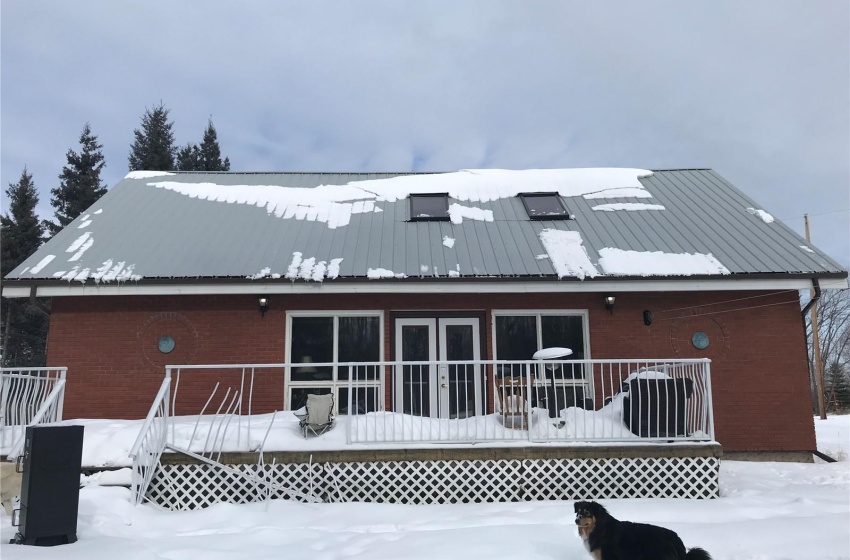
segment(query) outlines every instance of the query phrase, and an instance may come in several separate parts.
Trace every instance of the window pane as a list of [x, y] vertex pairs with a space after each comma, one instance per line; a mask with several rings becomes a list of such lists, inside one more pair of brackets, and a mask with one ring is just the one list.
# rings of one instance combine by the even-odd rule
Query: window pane
[[404, 325], [402, 328], [402, 361], [428, 361], [430, 357], [430, 345], [430, 328], [426, 325]]
[[430, 369], [428, 365], [403, 365], [402, 392], [402, 413], [421, 416], [430, 414]]
[[338, 353], [340, 362], [367, 362], [380, 360], [379, 351], [380, 344], [379, 339], [379, 317], [339, 317], [339, 330]]
[[553, 194], [548, 194], [544, 195], [521, 195], [527, 209], [530, 218], [557, 217], [562, 217], [566, 216], [566, 211], [559, 197]]
[[[352, 414], [363, 414], [376, 411], [380, 409], [378, 400], [380, 395], [377, 387], [363, 387], [359, 388], [355, 388], [351, 400]], [[338, 409], [341, 414], [349, 414], [348, 408], [349, 406], [349, 391], [347, 387], [342, 387], [338, 389], [339, 399]]]
[[410, 214], [412, 219], [444, 219], [448, 218], [448, 195], [410, 195]]
[[542, 338], [542, 348], [559, 347], [565, 347], [571, 349], [573, 353], [569, 357], [569, 359], [584, 359], [584, 351], [582, 321], [582, 316], [551, 316], [546, 315], [541, 316]]
[[536, 316], [496, 316], [496, 360], [530, 360], [537, 349]]
[[290, 410], [297, 410], [302, 407], [306, 406], [307, 398], [307, 394], [326, 394], [331, 393], [331, 387], [298, 387], [291, 389], [291, 402]]
[[310, 364], [318, 363], [333, 362], [333, 319], [329, 317], [292, 317], [291, 351], [290, 361], [294, 363], [304, 363], [304, 366], [292, 368], [291, 379], [295, 381], [332, 380], [333, 369], [331, 366], [317, 367]]
[[[549, 316], [543, 315], [541, 319], [542, 336], [543, 348], [556, 347], [565, 347], [571, 349], [573, 353], [565, 360], [584, 360], [584, 350], [582, 320], [582, 316]], [[580, 379], [584, 377], [583, 366], [579, 364], [565, 364], [564, 367], [558, 367], [553, 377], [557, 380]]]
[[446, 359], [455, 361], [468, 360], [474, 359], [473, 335], [473, 327], [469, 325], [448, 325], [445, 327], [446, 335]]
[[[339, 317], [338, 346], [338, 357], [341, 364], [349, 362], [376, 362], [380, 360], [379, 317]], [[378, 368], [373, 366], [359, 369], [357, 379], [377, 379]], [[348, 379], [348, 367], [340, 366], [338, 370], [338, 379]]]

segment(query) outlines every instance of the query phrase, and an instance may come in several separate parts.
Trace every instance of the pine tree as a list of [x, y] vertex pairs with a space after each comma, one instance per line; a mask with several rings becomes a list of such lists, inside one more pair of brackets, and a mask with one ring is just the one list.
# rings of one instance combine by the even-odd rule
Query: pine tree
[[[43, 241], [44, 226], [35, 213], [39, 198], [31, 175], [25, 167], [17, 183], [10, 184], [6, 192], [10, 202], [8, 213], [0, 217], [0, 275], [6, 275], [37, 250]], [[45, 304], [35, 305], [26, 300], [19, 302], [15, 300], [2, 298], [3, 317], [1, 322], [2, 328], [2, 354], [0, 362], [4, 366], [40, 366], [46, 363], [47, 318], [41, 308]]]
[[77, 153], [70, 148], [67, 153], [67, 163], [59, 176], [60, 180], [60, 187], [51, 190], [52, 197], [51, 204], [55, 210], [56, 222], [47, 221], [46, 225], [52, 237], [96, 202], [107, 190], [101, 181], [100, 174], [105, 164], [105, 159], [102, 153], [102, 145], [98, 143], [97, 136], [92, 134], [90, 124], [86, 123], [80, 137], [81, 153]]
[[176, 150], [174, 146], [173, 122], [168, 121], [169, 110], [160, 102], [160, 106], [146, 110], [142, 118], [142, 128], [134, 130], [135, 139], [129, 157], [129, 170], [170, 171], [174, 169], [174, 160]]
[[210, 118], [207, 128], [204, 133], [201, 145], [190, 143], [180, 149], [177, 155], [177, 169], [183, 171], [230, 171], [230, 165], [229, 158], [225, 158], [222, 162], [220, 148], [217, 139], [217, 132]]
[[196, 171], [201, 169], [201, 157], [200, 148], [195, 144], [189, 143], [178, 151], [176, 161], [176, 169], [182, 171]]
[[230, 171], [230, 165], [229, 158], [225, 157], [223, 162], [221, 158], [221, 153], [217, 138], [217, 132], [210, 117], [200, 148], [202, 170], [207, 171]]
[[0, 249], [2, 256], [0, 267], [3, 277], [38, 249], [43, 240], [44, 232], [44, 226], [37, 216], [35, 210], [39, 200], [38, 194], [31, 174], [24, 168], [21, 177], [17, 183], [10, 184], [6, 191], [9, 202], [9, 211], [6, 215], [0, 216], [0, 226], [2, 233], [2, 243]]

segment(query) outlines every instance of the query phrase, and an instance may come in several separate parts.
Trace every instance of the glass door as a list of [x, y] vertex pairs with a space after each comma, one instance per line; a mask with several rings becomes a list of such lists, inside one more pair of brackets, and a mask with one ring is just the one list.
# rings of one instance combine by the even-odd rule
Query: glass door
[[[482, 411], [480, 370], [480, 364], [450, 364], [439, 366], [439, 384], [440, 418], [463, 418], [475, 415], [480, 415]], [[479, 324], [476, 318], [444, 318], [439, 320], [439, 334], [440, 338], [439, 351], [440, 360], [449, 361], [457, 361], [480, 360]]]
[[460, 418], [482, 414], [482, 383], [480, 378], [481, 366], [477, 364], [436, 364], [437, 361], [463, 361], [480, 359], [479, 319], [475, 318], [401, 318], [396, 320], [396, 358], [406, 362], [415, 361], [428, 363], [405, 365], [396, 369], [396, 396], [395, 409], [407, 414], [444, 418]]
[[406, 365], [396, 369], [396, 399], [395, 408], [406, 414], [421, 416], [436, 416], [437, 412], [436, 384], [432, 380], [432, 370], [437, 357], [436, 332], [436, 319], [407, 318], [396, 320], [396, 359], [406, 362], [431, 362], [424, 364]]

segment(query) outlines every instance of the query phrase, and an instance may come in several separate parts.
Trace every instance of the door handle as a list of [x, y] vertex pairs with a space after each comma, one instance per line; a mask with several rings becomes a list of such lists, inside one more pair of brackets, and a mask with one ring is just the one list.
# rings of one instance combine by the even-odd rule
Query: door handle
[[444, 383], [445, 384], [441, 384], [441, 388], [447, 388], [448, 385]]

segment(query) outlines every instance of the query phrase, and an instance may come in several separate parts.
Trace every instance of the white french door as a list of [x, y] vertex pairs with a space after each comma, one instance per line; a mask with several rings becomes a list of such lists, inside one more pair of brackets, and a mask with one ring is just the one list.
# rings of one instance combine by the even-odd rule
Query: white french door
[[475, 318], [401, 318], [396, 320], [396, 360], [430, 362], [422, 365], [406, 365], [396, 370], [396, 396], [395, 409], [408, 414], [444, 418], [458, 418], [483, 414], [483, 396], [480, 364], [436, 364], [437, 361], [457, 361], [480, 360], [480, 341], [479, 320]]

